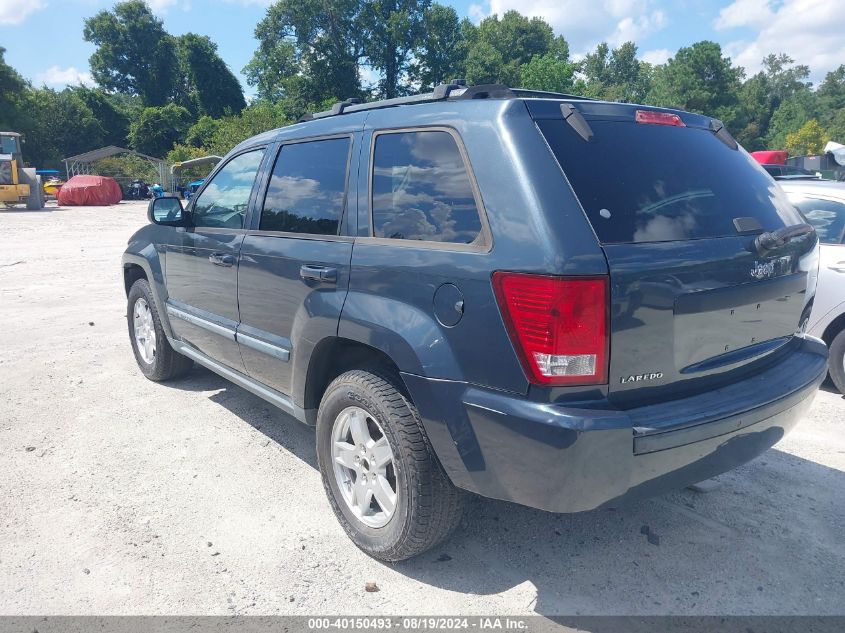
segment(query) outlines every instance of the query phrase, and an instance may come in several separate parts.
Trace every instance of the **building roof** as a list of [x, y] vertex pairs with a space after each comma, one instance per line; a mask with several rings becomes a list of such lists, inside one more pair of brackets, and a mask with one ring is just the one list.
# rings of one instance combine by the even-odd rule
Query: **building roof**
[[102, 148], [83, 153], [78, 155], [65, 158], [64, 161], [89, 163], [119, 154], [133, 154], [144, 158], [151, 161], [160, 162], [167, 162], [163, 159], [154, 157], [129, 149], [113, 146], [107, 146]]

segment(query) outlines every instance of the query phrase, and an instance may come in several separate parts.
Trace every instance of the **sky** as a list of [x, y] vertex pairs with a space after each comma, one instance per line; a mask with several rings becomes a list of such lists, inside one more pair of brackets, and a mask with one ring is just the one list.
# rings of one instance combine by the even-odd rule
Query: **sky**
[[[652, 63], [663, 63], [680, 48], [706, 38], [720, 43], [727, 54], [750, 75], [759, 70], [761, 59], [770, 52], [784, 52], [811, 69], [811, 79], [818, 85], [826, 73], [845, 63], [845, 0], [589, 0], [440, 0], [476, 22], [488, 15], [514, 9], [530, 16], [542, 16], [558, 33], [565, 36], [575, 57], [583, 56], [603, 40], [614, 46], [632, 39], [638, 46], [641, 58]], [[35, 84], [59, 89], [69, 84], [93, 84], [87, 60], [95, 48], [82, 40], [83, 19], [113, 5], [115, 0], [0, 0], [0, 46], [6, 48], [6, 61]], [[147, 0], [152, 9], [164, 22], [166, 30], [175, 35], [191, 32], [207, 35], [219, 45], [219, 54], [240, 79], [248, 95], [253, 93], [241, 73], [255, 49], [254, 26], [264, 15], [271, 0]]]

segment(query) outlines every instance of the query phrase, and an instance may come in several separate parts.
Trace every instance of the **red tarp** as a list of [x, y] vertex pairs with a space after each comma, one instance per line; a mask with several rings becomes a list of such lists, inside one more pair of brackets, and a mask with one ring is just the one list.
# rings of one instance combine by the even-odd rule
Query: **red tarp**
[[113, 178], [90, 175], [77, 175], [68, 180], [61, 188], [58, 194], [58, 204], [72, 206], [97, 206], [117, 204], [123, 197], [121, 188]]
[[788, 152], [783, 150], [771, 150], [767, 151], [756, 151], [751, 153], [751, 156], [761, 164], [775, 164], [784, 165], [788, 157]]

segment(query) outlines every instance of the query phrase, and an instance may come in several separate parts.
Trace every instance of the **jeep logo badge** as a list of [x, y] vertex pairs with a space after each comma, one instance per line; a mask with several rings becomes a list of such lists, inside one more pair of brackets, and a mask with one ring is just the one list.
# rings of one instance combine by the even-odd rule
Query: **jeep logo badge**
[[651, 380], [655, 380], [659, 379], [663, 377], [663, 372], [652, 372], [654, 373], [649, 373], [625, 376], [620, 378], [620, 383], [625, 384], [633, 382], [638, 382]]

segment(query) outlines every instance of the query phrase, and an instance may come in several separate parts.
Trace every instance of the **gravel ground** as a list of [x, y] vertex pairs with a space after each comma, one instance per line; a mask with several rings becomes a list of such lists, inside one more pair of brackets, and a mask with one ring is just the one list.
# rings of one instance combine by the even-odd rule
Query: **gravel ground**
[[[709, 492], [681, 491], [619, 510], [557, 516], [504, 503], [472, 499], [463, 528], [444, 546], [417, 559], [390, 566], [371, 560], [348, 541], [329, 509], [316, 468], [313, 431], [206, 370], [196, 368], [186, 380], [166, 385], [146, 381], [137, 369], [129, 347], [119, 257], [131, 232], [146, 221], [144, 205], [127, 203], [111, 208], [49, 208], [44, 212], [0, 211], [0, 485], [0, 614], [492, 614], [845, 614], [845, 399], [821, 390], [809, 415], [793, 433], [756, 461], [721, 477]], [[381, 591], [367, 594], [364, 584], [375, 581]], [[658, 537], [649, 543], [642, 526]]]

